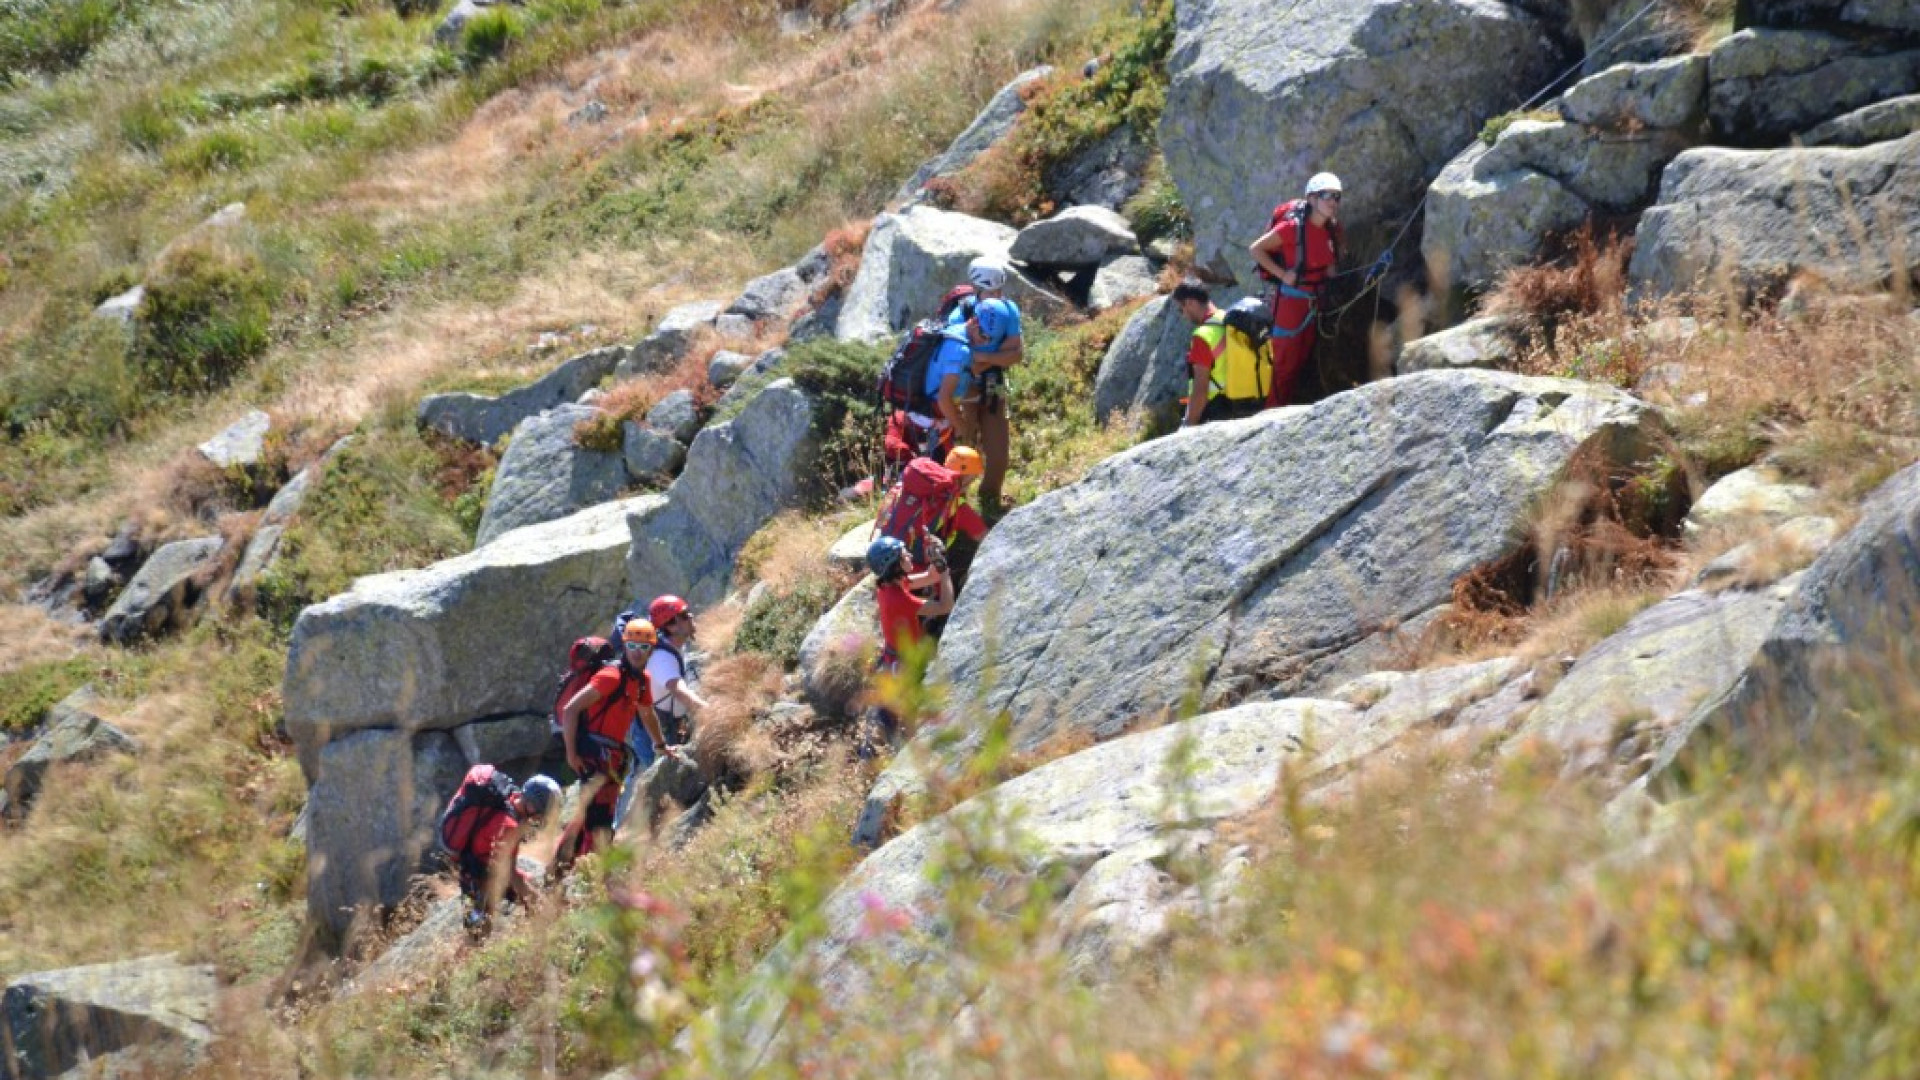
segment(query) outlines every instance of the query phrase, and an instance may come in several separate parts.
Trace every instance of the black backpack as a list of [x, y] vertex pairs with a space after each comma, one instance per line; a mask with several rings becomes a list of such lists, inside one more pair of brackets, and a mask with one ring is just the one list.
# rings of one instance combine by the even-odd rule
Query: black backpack
[[1242, 334], [1247, 340], [1249, 346], [1256, 354], [1267, 341], [1270, 335], [1272, 314], [1267, 304], [1259, 297], [1247, 297], [1235, 303], [1224, 312], [1223, 320], [1228, 329]]
[[882, 409], [889, 411], [899, 410], [931, 416], [934, 410], [933, 398], [925, 392], [927, 373], [934, 357], [946, 339], [947, 323], [930, 319], [915, 325], [882, 370], [878, 383], [878, 396]]

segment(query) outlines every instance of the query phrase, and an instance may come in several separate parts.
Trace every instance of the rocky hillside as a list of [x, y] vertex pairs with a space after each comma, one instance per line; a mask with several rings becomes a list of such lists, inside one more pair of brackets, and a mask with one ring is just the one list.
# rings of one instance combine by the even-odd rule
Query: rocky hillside
[[[484, 4], [127, 6], [118, 29], [79, 0], [44, 0], [0, 34], [0, 164], [7, 172], [0, 495], [15, 601], [0, 610], [0, 951], [9, 1075], [56, 1076], [86, 1065], [200, 1075], [1089, 1075], [1698, 1072], [1884, 1075], [1917, 1054], [1897, 960], [1915, 949], [1910, 630], [1920, 611], [1920, 419], [1910, 379], [1920, 346], [1920, 20], [1901, 3], [1248, 0]], [[859, 557], [874, 510], [853, 485], [878, 462], [873, 380], [891, 345], [984, 255], [1006, 261], [1027, 323], [1007, 512], [984, 540], [926, 674], [871, 680], [875, 593]], [[432, 852], [434, 820], [471, 763], [535, 772], [567, 643], [663, 592], [695, 605], [707, 709], [688, 757], [647, 771], [622, 843], [480, 940]], [[1346, 265], [1389, 268], [1336, 283], [1306, 404], [1174, 432], [1188, 326], [1163, 293], [1196, 274], [1224, 301], [1260, 288], [1244, 252], [1276, 203], [1326, 168], [1345, 178]], [[888, 761], [854, 759], [859, 715], [883, 702], [912, 736]]]

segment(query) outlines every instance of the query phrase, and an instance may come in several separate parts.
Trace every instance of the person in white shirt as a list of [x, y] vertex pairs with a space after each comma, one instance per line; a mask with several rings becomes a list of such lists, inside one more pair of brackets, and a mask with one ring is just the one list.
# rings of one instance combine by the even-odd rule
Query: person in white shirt
[[[652, 704], [660, 725], [663, 743], [670, 747], [686, 745], [693, 739], [695, 716], [708, 704], [692, 686], [693, 679], [685, 660], [685, 650], [695, 635], [694, 621], [687, 603], [676, 595], [662, 595], [649, 605], [649, 618], [658, 632], [658, 641], [647, 666], [648, 684], [652, 692]], [[631, 782], [623, 792], [615, 814], [616, 829], [624, 825], [640, 783]], [[652, 765], [652, 755], [642, 748], [635, 770], [635, 779]]]

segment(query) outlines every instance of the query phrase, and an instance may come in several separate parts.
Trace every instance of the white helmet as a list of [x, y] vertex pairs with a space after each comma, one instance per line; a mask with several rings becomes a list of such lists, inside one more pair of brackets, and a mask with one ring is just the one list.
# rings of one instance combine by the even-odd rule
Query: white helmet
[[999, 291], [1005, 287], [1007, 276], [1007, 269], [997, 261], [990, 258], [983, 257], [974, 260], [969, 267], [968, 276], [969, 283], [976, 289], [984, 291]]
[[1342, 183], [1337, 176], [1329, 172], [1322, 172], [1313, 176], [1306, 185], [1305, 195], [1309, 197], [1325, 192], [1342, 193]]

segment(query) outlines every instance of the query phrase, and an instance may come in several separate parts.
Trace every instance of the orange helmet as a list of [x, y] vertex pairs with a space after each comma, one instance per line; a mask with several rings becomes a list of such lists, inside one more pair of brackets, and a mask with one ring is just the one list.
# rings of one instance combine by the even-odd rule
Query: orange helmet
[[969, 477], [977, 477], [984, 475], [984, 463], [979, 453], [970, 447], [956, 446], [947, 456], [944, 467], [958, 476]]
[[634, 619], [627, 622], [622, 631], [622, 637], [623, 643], [641, 643], [651, 647], [657, 644], [657, 634], [655, 628], [651, 622], [640, 619]]

